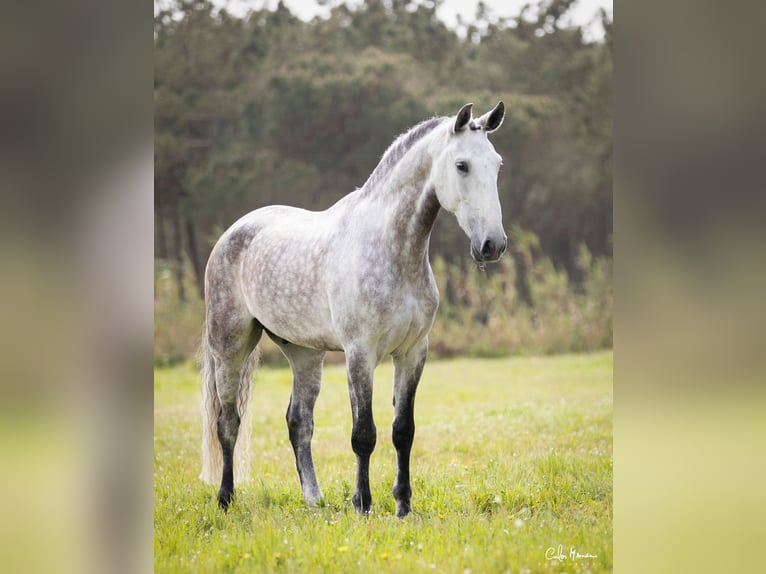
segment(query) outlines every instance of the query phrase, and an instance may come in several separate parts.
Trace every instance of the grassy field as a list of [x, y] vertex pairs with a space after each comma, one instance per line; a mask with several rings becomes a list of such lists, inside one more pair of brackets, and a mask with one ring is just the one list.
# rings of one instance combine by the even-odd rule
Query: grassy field
[[[232, 508], [226, 515], [216, 508], [215, 488], [198, 481], [200, 453], [199, 378], [192, 364], [155, 371], [155, 571], [159, 573], [218, 572], [458, 572], [599, 572], [612, 571], [612, 352], [540, 358], [466, 359], [427, 362], [416, 403], [416, 435], [412, 455], [413, 513], [402, 521], [395, 517], [392, 493], [396, 454], [390, 441], [392, 369], [388, 363], [376, 369], [375, 408], [378, 442], [370, 467], [373, 513], [368, 519], [356, 516], [350, 500], [354, 483], [355, 459], [350, 446], [351, 415], [343, 366], [327, 366], [315, 414], [314, 461], [326, 503], [318, 509], [304, 508], [284, 416], [290, 393], [290, 374], [288, 368], [261, 368], [255, 375], [252, 436], [253, 480], [239, 489]], [[549, 560], [560, 552], [566, 558]]]

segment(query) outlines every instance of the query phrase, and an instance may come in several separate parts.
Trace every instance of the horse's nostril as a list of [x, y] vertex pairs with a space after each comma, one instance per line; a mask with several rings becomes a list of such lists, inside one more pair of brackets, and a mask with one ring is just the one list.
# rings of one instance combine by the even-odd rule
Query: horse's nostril
[[483, 242], [481, 249], [481, 255], [484, 257], [488, 257], [494, 253], [495, 247], [493, 242], [489, 238]]

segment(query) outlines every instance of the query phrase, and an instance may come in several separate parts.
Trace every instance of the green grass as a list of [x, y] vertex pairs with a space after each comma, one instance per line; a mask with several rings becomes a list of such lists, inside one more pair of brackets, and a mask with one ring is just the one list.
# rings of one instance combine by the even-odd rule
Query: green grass
[[[429, 360], [419, 388], [416, 406], [416, 435], [412, 455], [413, 513], [404, 520], [396, 519], [392, 490], [396, 455], [390, 440], [392, 367], [387, 363], [377, 368], [374, 407], [379, 440], [370, 464], [373, 514], [366, 518], [356, 516], [350, 500], [354, 485], [355, 459], [350, 446], [351, 414], [343, 366], [327, 366], [315, 413], [314, 460], [326, 503], [317, 510], [304, 507], [284, 417], [292, 382], [288, 368], [260, 368], [255, 377], [252, 438], [253, 480], [238, 489], [231, 511], [223, 514], [215, 504], [216, 488], [198, 481], [200, 432], [198, 373], [190, 364], [155, 371], [155, 571], [160, 573], [215, 572], [473, 572], [600, 572], [612, 570], [612, 352], [540, 358]], [[563, 545], [564, 561], [546, 560], [546, 549]], [[568, 556], [571, 547], [598, 558], [574, 560]]]

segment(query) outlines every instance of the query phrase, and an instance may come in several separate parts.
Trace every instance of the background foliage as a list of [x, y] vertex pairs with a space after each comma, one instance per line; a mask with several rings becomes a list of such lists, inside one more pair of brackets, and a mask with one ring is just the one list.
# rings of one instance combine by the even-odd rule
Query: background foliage
[[240, 19], [204, 0], [183, 0], [169, 5], [155, 17], [155, 252], [159, 270], [156, 288], [157, 357], [162, 361], [189, 355], [192, 346], [182, 339], [200, 331], [203, 264], [218, 235], [243, 213], [274, 202], [322, 210], [363, 183], [392, 139], [412, 125], [432, 115], [453, 115], [464, 102], [473, 101], [478, 110], [488, 110], [501, 98], [506, 104], [506, 122], [491, 139], [505, 162], [498, 182], [506, 229], [513, 231], [506, 263], [488, 270], [491, 288], [468, 258], [468, 241], [449, 214], [439, 216], [430, 245], [442, 294], [442, 306], [431, 348], [441, 354], [471, 353], [550, 352], [611, 346], [611, 236], [612, 232], [611, 145], [612, 25], [603, 14], [604, 41], [585, 43], [581, 30], [560, 24], [573, 0], [543, 0], [534, 18], [492, 20], [481, 3], [463, 38], [436, 18], [439, 1], [367, 0], [354, 6], [336, 5], [328, 18], [302, 22], [280, 3], [275, 11], [257, 10]]

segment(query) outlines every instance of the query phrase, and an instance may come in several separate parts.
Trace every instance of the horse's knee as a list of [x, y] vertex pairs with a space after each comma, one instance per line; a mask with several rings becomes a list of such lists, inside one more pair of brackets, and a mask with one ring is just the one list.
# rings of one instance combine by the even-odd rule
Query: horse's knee
[[402, 417], [400, 416], [395, 418], [392, 427], [392, 439], [394, 447], [398, 450], [410, 448], [413, 442], [415, 430], [414, 420], [410, 417]]
[[241, 420], [235, 408], [222, 408], [217, 421], [218, 438], [223, 446], [233, 445], [236, 441]]
[[359, 418], [354, 425], [351, 438], [352, 448], [355, 454], [363, 457], [370, 456], [375, 449], [377, 436], [376, 433], [376, 428], [371, 416]]
[[291, 401], [286, 413], [286, 419], [291, 443], [295, 446], [299, 445], [311, 440], [314, 426], [313, 421], [313, 416], [309, 413], [304, 412], [300, 409], [295, 407]]

